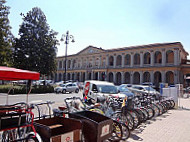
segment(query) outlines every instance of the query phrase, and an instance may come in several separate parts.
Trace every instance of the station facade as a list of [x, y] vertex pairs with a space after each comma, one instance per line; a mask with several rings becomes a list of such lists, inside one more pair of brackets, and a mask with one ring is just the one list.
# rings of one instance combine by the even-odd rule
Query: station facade
[[[117, 85], [124, 84], [141, 84], [144, 82], [151, 82], [158, 87], [160, 83], [168, 83], [169, 85], [173, 84], [184, 83], [184, 79], [186, 75], [190, 73], [190, 64], [188, 64], [187, 56], [189, 55], [185, 50], [180, 42], [174, 42], [172, 43], [158, 43], [146, 45], [126, 47], [120, 48], [111, 49], [107, 49], [98, 48], [93, 46], [89, 46], [84, 49], [76, 54], [71, 55], [67, 56], [67, 60], [66, 67], [67, 71], [66, 76], [66, 80], [78, 80], [79, 82], [83, 82], [86, 80], [99, 80], [112, 82]], [[64, 80], [65, 62], [65, 56], [57, 57], [57, 72], [53, 75], [54, 81], [59, 81]]]

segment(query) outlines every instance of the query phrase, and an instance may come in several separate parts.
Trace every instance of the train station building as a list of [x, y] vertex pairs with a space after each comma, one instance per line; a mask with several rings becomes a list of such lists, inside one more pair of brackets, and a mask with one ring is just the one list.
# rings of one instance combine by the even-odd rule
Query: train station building
[[[123, 83], [128, 84], [141, 84], [144, 82], [152, 82], [156, 86], [158, 86], [160, 82], [164, 83], [173, 84], [184, 83], [184, 79], [190, 74], [190, 62], [187, 58], [188, 54], [185, 50], [180, 42], [175, 42], [171, 43], [158, 43], [145, 45], [125, 47], [112, 49], [105, 49], [92, 46], [88, 46], [81, 51], [75, 54], [67, 56], [67, 60], [66, 67], [67, 71], [66, 76], [66, 80], [77, 80], [81, 82], [88, 80], [105, 80], [111, 82], [118, 85]], [[65, 62], [65, 56], [57, 57], [57, 72], [53, 75], [54, 81], [59, 81], [64, 80]]]

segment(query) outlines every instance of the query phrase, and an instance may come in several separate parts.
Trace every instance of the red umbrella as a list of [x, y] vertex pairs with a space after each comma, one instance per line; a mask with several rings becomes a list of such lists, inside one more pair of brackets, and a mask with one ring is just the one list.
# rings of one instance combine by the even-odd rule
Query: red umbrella
[[0, 66], [0, 80], [39, 80], [40, 74], [40, 73], [30, 71], [26, 70], [24, 70], [13, 68], [2, 66]]

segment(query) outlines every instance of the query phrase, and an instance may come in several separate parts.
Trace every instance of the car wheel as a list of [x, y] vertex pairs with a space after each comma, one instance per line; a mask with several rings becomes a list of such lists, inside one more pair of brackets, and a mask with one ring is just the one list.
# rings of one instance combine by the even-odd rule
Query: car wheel
[[61, 92], [64, 94], [66, 94], [66, 90], [65, 89]]
[[76, 88], [75, 93], [78, 93], [79, 91], [79, 89], [77, 89]]

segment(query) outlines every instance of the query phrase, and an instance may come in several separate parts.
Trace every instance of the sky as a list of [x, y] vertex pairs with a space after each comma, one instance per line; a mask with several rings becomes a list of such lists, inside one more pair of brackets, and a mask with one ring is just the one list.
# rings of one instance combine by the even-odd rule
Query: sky
[[[27, 14], [33, 7], [38, 7], [45, 13], [50, 28], [59, 33], [56, 38], [60, 40], [62, 35], [69, 31], [70, 34], [74, 36], [75, 42], [73, 43], [69, 42], [67, 53], [69, 55], [77, 53], [90, 45], [107, 49], [141, 45], [156, 43], [177, 42], [181, 42], [185, 50], [190, 53], [190, 0], [7, 0], [6, 5], [10, 7], [10, 12], [9, 16], [10, 24], [12, 28], [12, 32], [15, 37], [19, 37], [18, 35], [19, 27], [22, 23], [22, 18], [19, 13]], [[58, 51], [57, 56], [65, 56], [65, 43], [60, 41], [60, 45], [58, 47]]]

